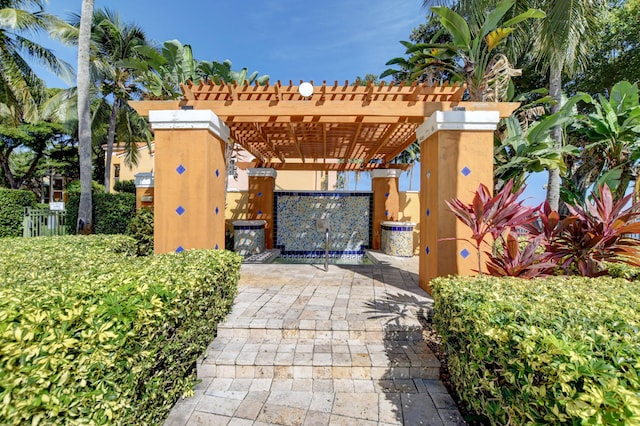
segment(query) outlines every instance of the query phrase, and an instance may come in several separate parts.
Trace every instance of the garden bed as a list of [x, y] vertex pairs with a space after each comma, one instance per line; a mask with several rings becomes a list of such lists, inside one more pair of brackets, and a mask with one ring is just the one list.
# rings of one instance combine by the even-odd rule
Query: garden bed
[[632, 424], [640, 421], [640, 347], [638, 333], [640, 325], [640, 283], [610, 278], [591, 279], [558, 277], [546, 279], [527, 280], [486, 277], [439, 278], [433, 282], [435, 305], [434, 325], [443, 342], [442, 352], [446, 354], [451, 383], [460, 397], [464, 408], [481, 416], [490, 424], [551, 424], [575, 422], [593, 424]]
[[121, 236], [75, 236], [69, 237], [22, 239], [3, 239], [0, 245], [0, 276], [4, 277], [0, 291], [0, 401], [0, 415], [3, 424], [54, 424], [77, 423], [113, 424], [161, 424], [173, 404], [181, 395], [189, 393], [195, 381], [194, 364], [214, 337], [217, 324], [231, 308], [237, 288], [241, 258], [231, 252], [199, 250], [145, 257], [132, 257], [137, 245], [132, 238]]

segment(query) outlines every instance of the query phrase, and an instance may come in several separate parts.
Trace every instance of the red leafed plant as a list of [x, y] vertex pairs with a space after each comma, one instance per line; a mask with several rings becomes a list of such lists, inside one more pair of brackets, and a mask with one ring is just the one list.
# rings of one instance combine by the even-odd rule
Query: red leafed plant
[[[522, 201], [518, 201], [518, 197], [523, 193], [524, 187], [512, 193], [513, 181], [511, 180], [504, 185], [503, 189], [494, 196], [484, 184], [480, 184], [475, 194], [471, 204], [465, 204], [457, 199], [445, 202], [457, 218], [468, 226], [472, 232], [471, 239], [463, 239], [474, 245], [477, 253], [478, 271], [481, 274], [481, 247], [483, 243], [490, 244], [486, 240], [489, 235], [495, 240], [507, 230], [513, 228], [531, 223], [536, 219], [535, 214], [536, 209], [522, 205]], [[446, 238], [442, 240], [451, 240], [451, 238]]]
[[544, 235], [540, 235], [527, 241], [523, 250], [520, 249], [520, 242], [516, 233], [512, 231], [508, 231], [506, 239], [501, 236], [499, 240], [501, 245], [500, 249], [493, 252], [485, 252], [489, 258], [486, 264], [489, 274], [496, 276], [510, 276], [524, 278], [542, 277], [552, 275], [557, 264], [549, 259], [546, 253], [538, 252], [538, 249], [544, 239]]
[[637, 204], [625, 209], [631, 200], [632, 194], [626, 196], [615, 202], [609, 187], [605, 185], [597, 188], [592, 195], [593, 202], [587, 202], [585, 207], [568, 205], [570, 216], [562, 220], [556, 220], [557, 213], [541, 214], [539, 218], [549, 220], [548, 228], [545, 232], [549, 257], [556, 260], [566, 273], [577, 273], [583, 276], [598, 276], [606, 273], [606, 262], [625, 263], [635, 266], [640, 266], [640, 240], [629, 235], [640, 233], [640, 222], [633, 221], [640, 215]]

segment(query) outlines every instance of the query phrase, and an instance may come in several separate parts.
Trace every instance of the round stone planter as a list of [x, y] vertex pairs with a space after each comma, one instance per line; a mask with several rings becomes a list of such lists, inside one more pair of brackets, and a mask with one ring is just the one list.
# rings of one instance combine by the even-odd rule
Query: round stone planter
[[408, 222], [382, 221], [381, 224], [381, 251], [386, 254], [401, 257], [413, 257], [413, 233], [416, 223]]
[[240, 220], [233, 222], [234, 232], [234, 251], [244, 257], [261, 253], [265, 250], [265, 229], [266, 221], [262, 220]]

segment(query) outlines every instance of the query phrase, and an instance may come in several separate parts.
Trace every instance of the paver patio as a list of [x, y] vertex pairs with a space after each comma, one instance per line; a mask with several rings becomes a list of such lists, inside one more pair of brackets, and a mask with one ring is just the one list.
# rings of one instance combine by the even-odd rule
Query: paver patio
[[400, 259], [375, 253], [381, 264], [358, 266], [330, 265], [328, 273], [320, 265], [242, 264], [238, 295], [232, 311], [219, 327], [217, 336], [197, 364], [198, 376], [202, 381], [196, 388], [194, 397], [181, 400], [173, 407], [165, 426], [197, 425], [453, 425], [464, 424], [456, 405], [439, 379], [439, 362], [422, 339], [421, 319], [433, 301], [418, 285], [416, 258]]

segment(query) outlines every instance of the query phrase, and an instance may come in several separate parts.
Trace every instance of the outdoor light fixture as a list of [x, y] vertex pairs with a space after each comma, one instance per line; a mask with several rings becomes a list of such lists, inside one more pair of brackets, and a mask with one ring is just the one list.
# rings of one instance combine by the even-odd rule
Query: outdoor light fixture
[[312, 96], [313, 94], [314, 89], [312, 85], [308, 82], [304, 82], [299, 85], [298, 91], [300, 95], [306, 98]]

